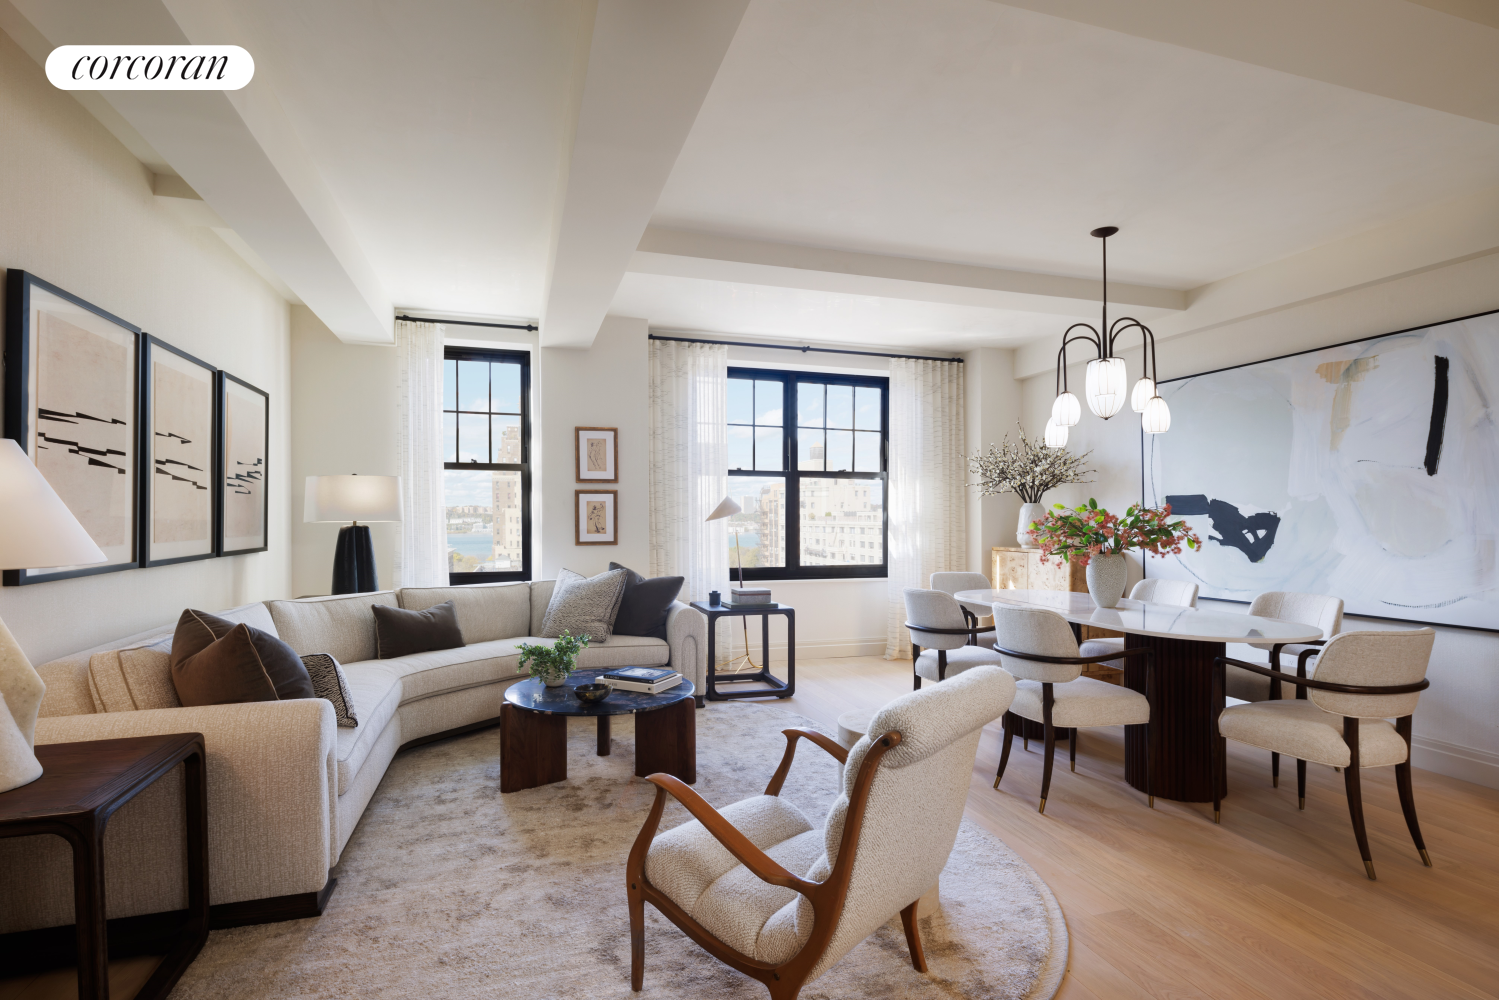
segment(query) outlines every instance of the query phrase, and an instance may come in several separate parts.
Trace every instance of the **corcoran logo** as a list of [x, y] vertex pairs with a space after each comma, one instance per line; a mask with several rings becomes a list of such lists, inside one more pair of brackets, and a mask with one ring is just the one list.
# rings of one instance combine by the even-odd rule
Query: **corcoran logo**
[[249, 83], [254, 73], [254, 60], [243, 47], [227, 45], [65, 45], [52, 50], [46, 62], [47, 77], [54, 86], [66, 90], [239, 90]]

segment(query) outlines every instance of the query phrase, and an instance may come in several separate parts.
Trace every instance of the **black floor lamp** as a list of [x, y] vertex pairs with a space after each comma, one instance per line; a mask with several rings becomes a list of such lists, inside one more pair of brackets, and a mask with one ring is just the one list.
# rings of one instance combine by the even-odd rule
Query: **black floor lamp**
[[335, 552], [331, 594], [368, 592], [379, 589], [370, 528], [364, 522], [402, 521], [400, 478], [395, 476], [365, 476], [353, 475], [307, 476], [304, 509], [304, 522], [353, 522], [340, 529]]

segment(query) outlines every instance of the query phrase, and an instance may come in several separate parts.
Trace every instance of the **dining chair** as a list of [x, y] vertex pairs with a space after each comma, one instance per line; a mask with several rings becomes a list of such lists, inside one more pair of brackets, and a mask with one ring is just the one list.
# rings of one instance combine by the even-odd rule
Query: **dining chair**
[[[1421, 691], [1430, 686], [1426, 674], [1436, 632], [1429, 627], [1410, 631], [1352, 631], [1333, 636], [1321, 649], [1314, 679], [1227, 657], [1215, 658], [1214, 699], [1221, 697], [1226, 666], [1233, 666], [1307, 691], [1306, 699], [1276, 699], [1225, 707], [1217, 721], [1217, 739], [1212, 740], [1216, 775], [1229, 739], [1297, 757], [1299, 808], [1305, 809], [1305, 762], [1309, 760], [1342, 768], [1353, 830], [1369, 880], [1376, 879], [1361, 804], [1360, 771], [1365, 768], [1395, 765], [1397, 790], [1408, 829], [1425, 866], [1432, 864], [1420, 832], [1413, 796], [1410, 756], [1412, 715]], [[1214, 784], [1214, 820], [1221, 821], [1221, 788]], [[1317, 650], [1303, 652], [1303, 659]]]
[[[991, 590], [992, 584], [988, 577], [981, 573], [968, 572], [945, 571], [932, 573], [929, 579], [930, 589], [943, 592], [954, 596], [961, 590]], [[965, 618], [970, 627], [978, 627], [980, 618], [990, 614], [987, 605], [982, 605], [983, 611], [975, 611], [973, 606], [959, 602]], [[994, 644], [993, 631], [980, 634], [970, 641], [974, 644], [992, 648]]]
[[[644, 906], [648, 901], [695, 942], [725, 964], [765, 984], [773, 1000], [794, 1000], [803, 988], [899, 912], [913, 968], [927, 972], [916, 911], [921, 897], [936, 885], [952, 851], [963, 815], [981, 729], [1008, 709], [1015, 692], [1015, 680], [998, 666], [976, 668], [933, 688], [909, 693], [885, 705], [870, 721], [868, 732], [849, 749], [810, 729], [786, 729], [787, 749], [764, 794], [716, 810], [689, 786], [671, 775], [652, 774], [656, 798], [627, 858], [626, 877], [631, 939], [631, 989], [643, 988], [645, 948]], [[841, 791], [818, 828], [780, 795], [800, 739], [809, 740], [845, 765]], [[668, 793], [686, 807], [693, 819], [657, 836]]]
[[992, 647], [971, 644], [972, 639], [994, 631], [994, 626], [969, 626], [962, 606], [949, 594], [935, 590], [908, 588], [903, 591], [907, 614], [905, 626], [909, 631], [912, 645], [913, 690], [920, 690], [923, 678], [937, 682], [977, 666], [1001, 664], [1001, 658]]
[[[1143, 647], [1123, 650], [1123, 657], [1144, 655], [1146, 664], [1147, 692], [1142, 694], [1130, 688], [1080, 676], [1082, 667], [1108, 656], [1120, 656], [1118, 651], [1091, 657], [1081, 655], [1069, 622], [1056, 612], [996, 603], [993, 608], [997, 649], [1005, 669], [1017, 678], [1015, 697], [1004, 717], [1000, 763], [993, 786], [997, 789], [1006, 767], [1014, 734], [1023, 718], [1043, 725], [1045, 751], [1039, 811], [1044, 814], [1052, 772], [1057, 728], [1071, 730], [1070, 770], [1075, 771], [1077, 729], [1100, 726], [1148, 725], [1150, 721], [1150, 696], [1153, 686], [1153, 651]], [[1153, 749], [1147, 749], [1147, 803], [1153, 808]]]
[[[1151, 578], [1138, 581], [1130, 592], [1129, 599], [1142, 602], [1196, 608], [1199, 585], [1180, 581]], [[1125, 639], [1121, 637], [1101, 637], [1083, 641], [1080, 647], [1080, 655], [1087, 657], [1107, 653], [1117, 653], [1125, 648]], [[1122, 660], [1103, 661], [1100, 665], [1121, 671], [1125, 666]]]
[[[1342, 631], [1343, 601], [1333, 596], [1292, 592], [1267, 592], [1254, 597], [1247, 614], [1317, 626], [1323, 630], [1323, 640], [1299, 644], [1249, 643], [1255, 648], [1269, 652], [1269, 665], [1272, 670], [1282, 671], [1281, 654], [1295, 658], [1299, 677], [1306, 677], [1309, 658], [1316, 656], [1323, 642]], [[1253, 673], [1235, 668], [1226, 673], [1225, 695], [1239, 700], [1257, 702], [1281, 697], [1281, 682], [1277, 679], [1262, 681]], [[1280, 755], [1272, 752], [1271, 760], [1272, 786], [1278, 788]], [[1306, 689], [1297, 689], [1295, 697], [1301, 700], [1307, 698]], [[1299, 773], [1304, 771], [1304, 765], [1299, 765]]]

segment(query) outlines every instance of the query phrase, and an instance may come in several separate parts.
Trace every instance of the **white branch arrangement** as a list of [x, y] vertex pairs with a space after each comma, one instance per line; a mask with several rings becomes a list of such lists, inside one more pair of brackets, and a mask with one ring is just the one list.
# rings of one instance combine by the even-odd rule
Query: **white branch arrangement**
[[987, 454], [979, 453], [970, 458], [970, 471], [978, 476], [981, 495], [1017, 494], [1024, 502], [1039, 503], [1044, 493], [1058, 486], [1091, 482], [1083, 477], [1097, 470], [1083, 468], [1092, 451], [1078, 457], [1061, 448], [1048, 448], [1042, 439], [1028, 440], [1017, 422], [1020, 435], [1018, 442], [1012, 443], [1007, 436], [999, 447], [991, 444]]

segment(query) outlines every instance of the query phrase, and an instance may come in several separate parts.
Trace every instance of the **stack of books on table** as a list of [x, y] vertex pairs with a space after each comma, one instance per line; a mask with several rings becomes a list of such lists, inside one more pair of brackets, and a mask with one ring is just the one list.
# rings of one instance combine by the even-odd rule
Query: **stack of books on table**
[[681, 674], [670, 668], [644, 667], [625, 667], [604, 673], [597, 679], [617, 690], [654, 694], [660, 693], [680, 685], [684, 679]]

